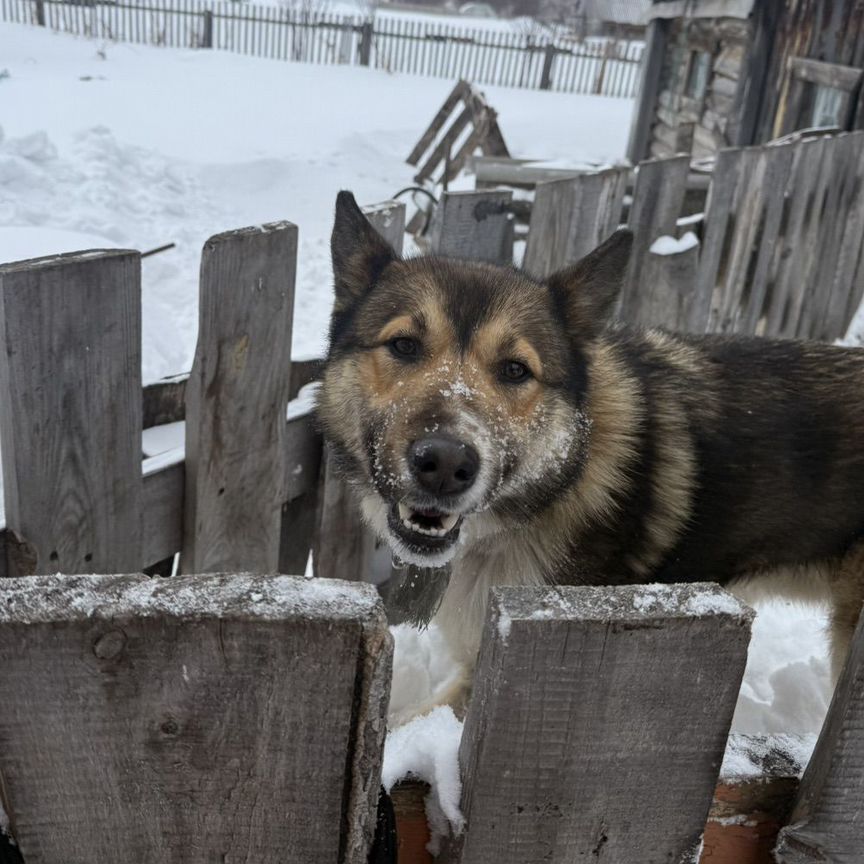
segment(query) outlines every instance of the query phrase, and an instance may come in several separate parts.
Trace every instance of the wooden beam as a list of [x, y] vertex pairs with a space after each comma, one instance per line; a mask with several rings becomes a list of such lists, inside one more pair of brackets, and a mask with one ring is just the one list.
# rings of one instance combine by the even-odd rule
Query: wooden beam
[[753, 613], [715, 585], [690, 584], [667, 586], [508, 588], [493, 589], [460, 750], [463, 783], [462, 808], [468, 828], [449, 849], [445, 860], [476, 864], [540, 861], [556, 864], [578, 860], [641, 861], [690, 861], [697, 855], [745, 665]]
[[802, 779], [797, 800], [787, 827], [781, 830], [776, 854], [780, 864], [809, 864], [815, 860], [836, 864], [858, 864], [862, 858], [862, 826], [864, 822], [864, 615], [858, 622], [851, 650], [837, 684], [834, 695], [815, 750]]
[[634, 116], [631, 125], [626, 154], [631, 163], [635, 164], [648, 157], [652, 126], [656, 109], [670, 28], [670, 21], [657, 18], [649, 21], [646, 31], [646, 45], [642, 56], [640, 79], [635, 104]]
[[28, 864], [56, 862], [177, 862], [254, 861], [263, 864], [365, 864], [375, 823], [392, 649], [382, 608], [372, 587], [277, 576], [208, 575], [155, 579], [137, 576], [55, 576], [6, 580], [0, 610], [0, 769], [4, 804], [14, 836]]
[[699, 248], [698, 241], [694, 240], [692, 245], [681, 245], [679, 251], [659, 254], [649, 250], [642, 260], [639, 271], [639, 287], [628, 306], [624, 317], [627, 322], [645, 327], [658, 327], [674, 331], [687, 331], [690, 322], [692, 305], [696, 294], [696, 278], [698, 270]]
[[202, 258], [198, 344], [187, 390], [185, 516], [183, 562], [184, 572], [211, 572], [241, 569], [274, 573], [278, 565], [285, 477], [283, 440], [290, 381], [290, 357], [298, 228], [286, 222], [243, 229], [215, 236], [206, 242]]
[[140, 256], [136, 251], [87, 251], [0, 266], [0, 439], [2, 446], [6, 524], [32, 552], [23, 571], [24, 558], [12, 555], [6, 564], [9, 576], [61, 572], [105, 572], [120, 569], [135, 571], [142, 567], [140, 541], [141, 499], [141, 432], [142, 428]]

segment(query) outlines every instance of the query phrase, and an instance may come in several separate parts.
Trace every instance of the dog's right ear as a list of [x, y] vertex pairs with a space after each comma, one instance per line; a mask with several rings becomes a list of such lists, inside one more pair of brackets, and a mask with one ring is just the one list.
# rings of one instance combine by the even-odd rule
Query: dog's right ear
[[395, 252], [371, 225], [358, 206], [352, 192], [340, 191], [337, 196], [335, 218], [331, 239], [331, 248], [335, 294], [335, 307], [337, 311], [346, 309], [362, 296], [373, 286], [386, 266], [397, 259]]

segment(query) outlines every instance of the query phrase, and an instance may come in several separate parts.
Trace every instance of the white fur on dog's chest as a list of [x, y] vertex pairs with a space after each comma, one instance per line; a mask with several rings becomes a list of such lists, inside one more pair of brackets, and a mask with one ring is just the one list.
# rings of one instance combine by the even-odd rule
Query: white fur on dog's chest
[[502, 533], [487, 537], [461, 550], [452, 561], [450, 582], [435, 621], [443, 632], [456, 658], [469, 668], [473, 668], [479, 647], [486, 616], [486, 604], [490, 588], [497, 586], [540, 586], [546, 582], [545, 573], [550, 572], [548, 550], [535, 548], [528, 535], [518, 532], [514, 534]]

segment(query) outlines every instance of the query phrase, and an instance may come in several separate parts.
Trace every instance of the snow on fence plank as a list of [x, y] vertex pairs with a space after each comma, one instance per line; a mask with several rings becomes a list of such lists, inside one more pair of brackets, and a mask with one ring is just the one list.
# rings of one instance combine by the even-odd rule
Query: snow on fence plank
[[111, 572], [140, 569], [141, 471], [141, 432], [142, 424], [140, 255], [136, 252], [114, 250], [76, 253], [0, 266], [0, 405], [0, 420], [7, 529], [16, 537], [7, 536], [7, 571], [10, 576], [58, 572]]
[[777, 860], [785, 864], [804, 864], [815, 861], [831, 862], [835, 864], [858, 864], [862, 859], [862, 839], [864, 835], [864, 615], [858, 622], [850, 653], [840, 677], [816, 747], [803, 776], [794, 808], [787, 827], [781, 830], [777, 850]]
[[502, 265], [511, 265], [513, 261], [513, 221], [508, 209], [512, 198], [512, 191], [465, 191], [461, 192], [444, 192], [434, 212], [429, 232], [431, 253], [453, 258], [471, 259]]
[[583, 856], [589, 861], [696, 862], [746, 661], [753, 613], [717, 586], [694, 584], [666, 586], [507, 588], [493, 589], [460, 752], [463, 782], [462, 810], [468, 828], [449, 849], [447, 861], [475, 864], [538, 861], [563, 864]]
[[5, 581], [0, 609], [0, 764], [3, 804], [26, 862], [204, 862], [238, 860], [277, 864], [366, 864], [376, 813], [392, 651], [383, 611], [373, 587], [281, 576], [207, 575], [161, 580], [138, 576], [49, 576]]
[[274, 572], [278, 569], [287, 456], [284, 445], [291, 362], [290, 355], [297, 245], [297, 227], [286, 222], [242, 229], [215, 236], [205, 243], [201, 268], [199, 331], [193, 369], [186, 388], [186, 466], [183, 564], [185, 572], [215, 572], [242, 568], [260, 572]]
[[[331, 459], [326, 455], [322, 467], [313, 558], [316, 576], [349, 579], [381, 581], [389, 575], [390, 554], [375, 557], [376, 539], [372, 531], [363, 523], [357, 499], [344, 480], [335, 473]], [[386, 201], [381, 203], [364, 207], [363, 212], [376, 230], [392, 247], [398, 255], [402, 255], [405, 229], [406, 208], [403, 202]], [[376, 567], [387, 572], [372, 573]]]
[[525, 269], [536, 277], [545, 278], [557, 270], [574, 263], [595, 248], [612, 234], [621, 221], [622, 204], [629, 173], [627, 167], [617, 167], [597, 172], [584, 173], [574, 177], [538, 183], [532, 210], [524, 263]]

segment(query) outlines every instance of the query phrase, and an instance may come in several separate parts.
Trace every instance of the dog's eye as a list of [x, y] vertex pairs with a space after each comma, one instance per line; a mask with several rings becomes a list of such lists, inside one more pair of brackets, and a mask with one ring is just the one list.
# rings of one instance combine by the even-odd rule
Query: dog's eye
[[396, 337], [389, 342], [389, 347], [392, 354], [398, 358], [406, 359], [416, 357], [419, 352], [419, 347], [417, 342], [413, 339], [409, 337]]
[[518, 361], [510, 360], [504, 362], [502, 372], [505, 380], [512, 383], [520, 383], [528, 379], [531, 375], [530, 369], [525, 364]]

